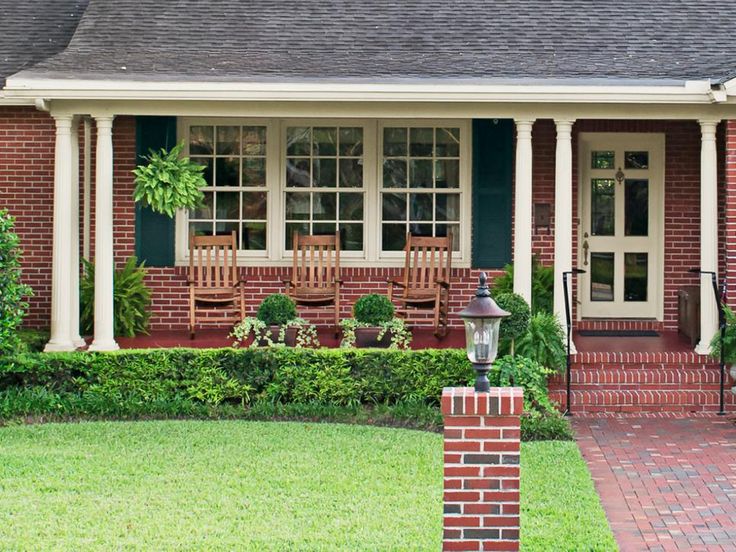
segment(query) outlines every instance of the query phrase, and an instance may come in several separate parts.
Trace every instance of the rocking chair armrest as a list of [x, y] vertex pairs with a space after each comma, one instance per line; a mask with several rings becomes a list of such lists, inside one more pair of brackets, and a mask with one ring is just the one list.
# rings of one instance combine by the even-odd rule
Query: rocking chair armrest
[[387, 278], [387, 283], [391, 286], [395, 286], [403, 288], [407, 288], [403, 281], [396, 279], [389, 278], [388, 280]]
[[443, 279], [435, 279], [435, 283], [442, 287], [446, 289], [449, 289], [451, 284]]

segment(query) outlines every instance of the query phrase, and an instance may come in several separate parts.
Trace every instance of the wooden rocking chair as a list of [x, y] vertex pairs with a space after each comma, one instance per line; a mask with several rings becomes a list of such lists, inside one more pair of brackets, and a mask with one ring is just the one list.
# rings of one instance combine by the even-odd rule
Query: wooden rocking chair
[[[190, 338], [194, 340], [197, 322], [215, 323], [225, 322], [234, 324], [245, 318], [244, 283], [238, 276], [236, 257], [237, 250], [236, 233], [223, 236], [201, 236], [189, 235], [190, 257], [188, 280], [190, 296]], [[220, 316], [205, 316], [198, 319], [198, 314], [211, 314], [216, 312]]]
[[421, 310], [433, 310], [434, 334], [438, 337], [445, 337], [448, 329], [448, 310], [451, 270], [452, 248], [452, 236], [442, 237], [422, 237], [412, 236], [410, 232], [407, 236], [405, 249], [406, 253], [404, 270], [402, 279], [388, 279], [388, 296], [390, 300], [398, 302], [399, 306], [396, 311], [396, 315], [411, 323], [410, 315]]
[[334, 306], [334, 325], [335, 335], [339, 335], [340, 299], [340, 287], [342, 283], [340, 276], [340, 237], [339, 232], [334, 235], [318, 236], [311, 235], [304, 236], [295, 231], [293, 238], [293, 266], [291, 276], [283, 280], [286, 287], [286, 294], [294, 300], [298, 306], [311, 307]]

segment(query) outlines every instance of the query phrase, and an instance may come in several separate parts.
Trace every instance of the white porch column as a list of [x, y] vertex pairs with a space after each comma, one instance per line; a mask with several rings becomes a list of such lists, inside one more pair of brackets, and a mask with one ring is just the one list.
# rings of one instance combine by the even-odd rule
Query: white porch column
[[79, 189], [79, 119], [75, 117], [72, 121], [71, 134], [71, 226], [70, 249], [71, 278], [70, 285], [70, 319], [71, 339], [76, 348], [87, 345], [80, 335], [79, 322], [79, 287], [80, 265], [79, 253], [80, 241], [80, 231], [79, 218], [80, 212]]
[[[701, 240], [700, 270], [718, 272], [718, 215], [717, 192], [717, 161], [716, 132], [717, 120], [701, 120], [701, 211], [700, 216]], [[700, 354], [708, 354], [711, 338], [718, 330], [718, 314], [710, 274], [702, 274], [700, 281], [700, 314], [701, 338], [696, 348], [696, 352]]]
[[515, 189], [514, 229], [514, 253], [513, 257], [514, 273], [514, 292], [522, 297], [531, 305], [532, 293], [532, 193], [532, 127], [535, 119], [516, 120], [517, 139], [516, 144]]
[[95, 261], [94, 339], [89, 349], [93, 351], [111, 351], [119, 348], [114, 338], [113, 284], [114, 265], [113, 246], [113, 167], [112, 116], [95, 116], [97, 130], [95, 208]]
[[[562, 272], [572, 270], [573, 228], [572, 157], [572, 126], [575, 121], [567, 120], [555, 120], [557, 137], [556, 142], [555, 177], [555, 208], [554, 245], [554, 312], [566, 332], [567, 326], [565, 315], [564, 290]], [[570, 308], [572, 313], [572, 290], [568, 289], [570, 301]]]
[[54, 178], [53, 240], [52, 271], [51, 324], [50, 340], [45, 347], [45, 352], [67, 351], [74, 350], [75, 346], [72, 339], [71, 322], [71, 299], [70, 295], [71, 275], [71, 261], [69, 253], [69, 245], [71, 237], [72, 169], [72, 141], [71, 136], [72, 116], [55, 116], [56, 128]]

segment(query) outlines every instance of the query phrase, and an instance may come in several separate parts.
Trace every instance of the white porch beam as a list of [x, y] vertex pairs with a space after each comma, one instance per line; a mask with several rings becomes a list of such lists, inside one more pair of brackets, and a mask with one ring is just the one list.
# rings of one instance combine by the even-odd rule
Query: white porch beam
[[114, 268], [113, 241], [113, 167], [112, 116], [95, 116], [97, 130], [95, 216], [95, 260], [94, 339], [89, 350], [94, 351], [113, 351], [119, 348], [114, 338], [113, 282]]
[[513, 257], [514, 271], [514, 293], [521, 295], [531, 306], [532, 276], [532, 156], [532, 127], [535, 119], [518, 119], [516, 123], [517, 136], [516, 145], [515, 188], [514, 231], [514, 253]]
[[72, 338], [71, 321], [71, 311], [72, 307], [70, 291], [72, 270], [69, 249], [71, 239], [72, 183], [72, 140], [71, 136], [72, 116], [55, 116], [56, 128], [55, 147], [53, 225], [52, 282], [51, 313], [51, 332], [50, 339], [44, 350], [48, 352], [68, 351], [76, 349]]
[[75, 117], [72, 121], [71, 132], [71, 220], [70, 255], [71, 272], [70, 285], [70, 324], [71, 338], [75, 347], [81, 347], [87, 344], [80, 334], [79, 301], [80, 260], [79, 256], [80, 242], [80, 226], [79, 222], [80, 212], [79, 187], [80, 183], [79, 172], [79, 119]]
[[[701, 178], [700, 195], [701, 203], [700, 224], [701, 234], [700, 255], [701, 271], [718, 272], [718, 214], [717, 191], [717, 163], [716, 130], [719, 120], [701, 120]], [[696, 348], [696, 352], [700, 354], [708, 354], [710, 347], [710, 341], [718, 329], [718, 313], [710, 274], [701, 274], [700, 283], [700, 318], [701, 338]]]
[[[570, 120], [555, 120], [556, 128], [555, 190], [554, 257], [554, 312], [565, 331], [568, 329], [565, 314], [564, 289], [562, 273], [572, 269], [573, 228], [573, 203], [572, 180], [573, 161], [572, 152], [572, 128], [574, 121]], [[571, 302], [570, 307], [572, 313], [572, 292], [569, 296]]]

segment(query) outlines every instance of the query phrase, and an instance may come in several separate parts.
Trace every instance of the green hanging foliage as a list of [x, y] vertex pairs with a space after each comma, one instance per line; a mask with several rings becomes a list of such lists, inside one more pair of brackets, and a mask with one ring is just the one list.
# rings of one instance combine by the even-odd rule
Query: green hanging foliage
[[33, 294], [31, 288], [21, 282], [21, 275], [19, 239], [14, 230], [14, 219], [6, 210], [0, 210], [0, 356], [13, 351], [19, 346], [18, 330], [20, 326], [28, 308], [27, 298]]
[[145, 158], [148, 164], [138, 166], [133, 172], [135, 176], [135, 183], [134, 200], [156, 212], [161, 213], [173, 218], [178, 209], [194, 209], [201, 205], [204, 200], [204, 195], [200, 189], [207, 185], [203, 175], [205, 168], [186, 157], [181, 157], [181, 153], [184, 147], [184, 141], [168, 151], [164, 148], [157, 152], [151, 151], [149, 156]]

